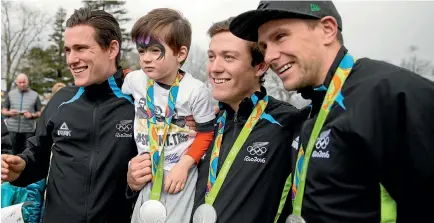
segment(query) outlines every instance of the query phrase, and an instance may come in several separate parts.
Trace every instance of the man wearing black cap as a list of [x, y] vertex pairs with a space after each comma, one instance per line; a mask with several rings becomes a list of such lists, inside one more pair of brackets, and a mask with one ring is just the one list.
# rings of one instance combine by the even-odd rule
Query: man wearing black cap
[[[292, 156], [291, 145], [286, 145], [285, 141], [298, 136], [301, 123], [307, 118], [308, 110], [299, 110], [287, 103], [278, 100], [268, 95], [266, 90], [262, 85], [265, 72], [268, 68], [264, 62], [262, 53], [257, 49], [257, 45], [234, 36], [228, 29], [233, 17], [215, 23], [209, 28], [208, 33], [211, 39], [209, 44], [207, 69], [209, 80], [213, 88], [213, 97], [219, 101], [220, 111], [216, 119], [214, 141], [198, 165], [198, 174], [192, 218], [193, 223], [212, 222], [237, 223], [241, 222], [256, 223], [272, 223], [281, 212], [284, 217], [290, 213], [282, 213], [282, 191], [291, 189], [289, 183], [291, 167], [287, 164]], [[191, 127], [194, 123], [186, 122]]]
[[290, 195], [287, 204], [293, 203], [292, 215], [287, 218], [291, 222], [434, 222], [434, 124], [434, 83], [412, 72], [385, 62], [362, 58], [356, 60], [343, 45], [341, 17], [331, 1], [261, 1], [258, 9], [244, 13], [235, 18], [230, 26], [231, 33], [243, 39], [257, 42], [272, 70], [279, 75], [286, 90], [298, 90], [304, 97], [312, 100], [312, 108], [310, 118], [303, 125], [300, 137], [300, 147], [292, 152], [295, 160], [292, 164], [293, 179]]

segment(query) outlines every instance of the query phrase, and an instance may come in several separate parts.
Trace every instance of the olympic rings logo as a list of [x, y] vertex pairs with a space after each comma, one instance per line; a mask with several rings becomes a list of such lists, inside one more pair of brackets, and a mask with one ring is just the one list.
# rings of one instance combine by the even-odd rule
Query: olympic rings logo
[[247, 146], [247, 151], [252, 155], [254, 155], [261, 156], [267, 152], [267, 149], [264, 147], [257, 147], [249, 146], [248, 148]]
[[123, 132], [127, 132], [131, 130], [132, 128], [132, 124], [116, 124], [116, 128], [120, 131]]
[[329, 143], [330, 139], [329, 137], [325, 137], [323, 138], [317, 138], [319, 139], [315, 142], [317, 143], [315, 144], [317, 149], [325, 149]]

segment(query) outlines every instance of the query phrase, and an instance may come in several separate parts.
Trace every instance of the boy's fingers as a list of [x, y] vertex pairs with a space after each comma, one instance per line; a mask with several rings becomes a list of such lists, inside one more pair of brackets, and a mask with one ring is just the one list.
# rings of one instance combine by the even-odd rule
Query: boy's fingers
[[172, 193], [170, 194], [174, 193], [176, 187], [176, 183], [173, 181], [172, 181], [169, 189], [169, 193]]
[[181, 190], [182, 184], [180, 183], [179, 182], [176, 186], [175, 191], [175, 193], [177, 193], [181, 191], [182, 189]]
[[164, 186], [164, 191], [167, 192], [169, 191], [170, 187], [171, 183], [172, 185], [172, 180], [168, 177], [166, 177], [166, 180]]

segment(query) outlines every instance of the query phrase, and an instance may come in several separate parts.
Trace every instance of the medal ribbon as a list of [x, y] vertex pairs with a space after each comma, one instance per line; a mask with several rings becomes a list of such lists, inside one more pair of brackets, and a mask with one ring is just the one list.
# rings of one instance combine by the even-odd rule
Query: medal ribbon
[[147, 121], [148, 131], [149, 149], [151, 158], [152, 166], [152, 187], [150, 195], [150, 200], [159, 200], [162, 188], [164, 171], [163, 167], [164, 163], [164, 147], [166, 143], [167, 134], [171, 123], [174, 112], [177, 97], [179, 88], [180, 75], [178, 74], [173, 85], [172, 86], [169, 91], [168, 102], [166, 109], [164, 123], [163, 141], [162, 143], [160, 153], [159, 151], [158, 140], [159, 142], [157, 121], [155, 113], [154, 94], [154, 80], [148, 78], [147, 85], [147, 97], [146, 95], [148, 117]]
[[238, 153], [253, 129], [257, 122], [258, 122], [268, 103], [268, 96], [265, 96], [262, 100], [258, 101], [256, 95], [252, 95], [252, 99], [256, 96], [256, 100], [252, 100], [255, 104], [254, 103], [255, 107], [245, 124], [243, 128], [232, 147], [218, 175], [216, 177], [220, 149], [226, 121], [227, 114], [226, 110], [217, 120], [218, 130], [214, 143], [210, 160], [209, 174], [206, 191], [205, 203], [210, 205], [214, 205], [213, 204], [230, 169]]
[[299, 150], [297, 157], [292, 188], [292, 199], [294, 203], [293, 207], [293, 214], [301, 217], [301, 210], [303, 198], [304, 194], [305, 184], [309, 162], [311, 156], [313, 151], [313, 147], [319, 134], [330, 111], [331, 107], [338, 96], [341, 95], [341, 90], [344, 83], [352, 69], [355, 63], [355, 59], [349, 54], [346, 54], [340, 63], [334, 75], [327, 91], [324, 99], [318, 116], [311, 134], [305, 152], [302, 145]]

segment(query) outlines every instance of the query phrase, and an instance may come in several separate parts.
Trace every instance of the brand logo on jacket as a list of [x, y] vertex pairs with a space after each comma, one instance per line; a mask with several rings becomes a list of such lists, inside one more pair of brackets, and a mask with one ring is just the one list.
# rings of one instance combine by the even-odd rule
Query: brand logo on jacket
[[70, 137], [71, 135], [71, 129], [70, 131], [66, 123], [67, 122], [63, 122], [63, 123], [60, 127], [57, 132], [58, 135], [61, 136]]
[[266, 146], [270, 143], [268, 142], [256, 142], [249, 146], [247, 147], [247, 151], [250, 155], [245, 156], [244, 161], [249, 162], [265, 163], [266, 159], [263, 157], [266, 153], [267, 152], [267, 148]]
[[132, 131], [133, 127], [132, 120], [121, 120], [116, 126], [117, 132], [115, 133], [115, 137], [120, 138], [128, 137], [132, 137]]
[[330, 135], [331, 131], [330, 129], [320, 133], [320, 135], [316, 141], [315, 146], [316, 150], [313, 151], [312, 156], [312, 157], [319, 158], [323, 158], [327, 159], [330, 158], [330, 153], [328, 147], [328, 146], [330, 142]]
[[296, 150], [298, 150], [299, 146], [299, 138], [301, 137], [297, 136], [293, 141], [292, 144], [292, 148]]

